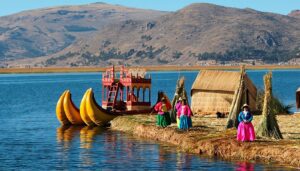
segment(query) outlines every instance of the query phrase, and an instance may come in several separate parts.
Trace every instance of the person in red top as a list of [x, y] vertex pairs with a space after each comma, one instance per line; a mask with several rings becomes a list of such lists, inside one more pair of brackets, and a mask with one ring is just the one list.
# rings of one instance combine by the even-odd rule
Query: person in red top
[[182, 129], [186, 129], [184, 130], [188, 129], [187, 130], [192, 127], [192, 119], [191, 121], [192, 112], [188, 104], [187, 103], [186, 99], [183, 99], [182, 102], [182, 104], [177, 112], [177, 116], [180, 120], [179, 128]]
[[161, 101], [155, 105], [154, 110], [158, 112], [157, 117], [157, 125], [163, 127], [163, 128], [171, 124], [171, 121], [170, 116], [168, 111], [172, 108], [172, 107], [169, 101], [164, 97], [162, 97]]

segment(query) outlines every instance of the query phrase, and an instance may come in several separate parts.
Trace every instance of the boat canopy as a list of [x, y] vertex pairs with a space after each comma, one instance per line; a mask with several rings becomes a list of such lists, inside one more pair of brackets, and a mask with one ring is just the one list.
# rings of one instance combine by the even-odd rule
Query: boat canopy
[[146, 78], [146, 74], [145, 70], [138, 68], [133, 69], [129, 70], [122, 66], [120, 70], [119, 74], [116, 73], [113, 65], [112, 67], [107, 69], [105, 73], [103, 73], [102, 78], [102, 108], [107, 109], [128, 110], [128, 111], [135, 110], [143, 110], [150, 109], [151, 105], [151, 77]]

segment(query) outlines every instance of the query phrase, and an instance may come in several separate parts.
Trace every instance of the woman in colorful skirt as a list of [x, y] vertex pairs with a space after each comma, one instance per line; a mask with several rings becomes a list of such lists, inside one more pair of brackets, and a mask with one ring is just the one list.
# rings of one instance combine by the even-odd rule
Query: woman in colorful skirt
[[168, 111], [172, 108], [170, 102], [164, 97], [162, 97], [161, 101], [155, 105], [154, 110], [158, 112], [157, 117], [157, 125], [163, 127], [163, 128], [166, 127], [171, 124], [171, 119]]
[[[177, 102], [175, 106], [176, 112], [176, 116], [178, 113], [178, 112], [182, 105], [182, 98], [180, 97]], [[176, 117], [177, 127], [180, 128], [180, 118]]]
[[186, 100], [184, 98], [182, 101], [182, 104], [177, 113], [177, 116], [180, 120], [179, 128], [182, 129], [187, 130], [192, 127], [192, 122], [191, 118], [192, 114], [190, 107], [188, 105]]
[[254, 141], [255, 139], [255, 133], [254, 128], [251, 122], [253, 118], [253, 116], [251, 113], [247, 104], [244, 104], [242, 108], [244, 110], [240, 112], [238, 117], [239, 123], [237, 134], [237, 140], [240, 141]]

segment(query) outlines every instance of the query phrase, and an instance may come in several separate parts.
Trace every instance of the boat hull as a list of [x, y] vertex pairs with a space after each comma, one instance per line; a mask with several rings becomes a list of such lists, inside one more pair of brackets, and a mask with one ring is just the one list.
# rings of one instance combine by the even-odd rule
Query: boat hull
[[57, 103], [56, 108], [56, 114], [57, 118], [62, 125], [67, 125], [71, 124], [66, 115], [63, 104], [64, 98], [67, 91], [64, 91], [60, 97]]
[[88, 114], [86, 106], [86, 99], [88, 94], [91, 89], [88, 89], [85, 93], [81, 101], [80, 108], [80, 115], [85, 124], [89, 126], [95, 126], [95, 124], [91, 119]]
[[94, 94], [92, 90], [88, 92], [86, 99], [86, 109], [89, 116], [94, 123], [99, 126], [103, 126], [107, 124], [110, 121], [120, 115], [114, 115], [107, 113], [107, 111], [97, 104], [95, 98], [94, 99]]
[[83, 125], [84, 123], [80, 115], [79, 109], [75, 106], [71, 98], [71, 94], [69, 90], [67, 90], [65, 95], [63, 104], [65, 113], [69, 121], [74, 125]]
[[80, 109], [75, 106], [71, 98], [71, 94], [69, 90], [67, 90], [62, 94], [57, 103], [56, 112], [58, 120], [64, 125], [72, 124], [73, 125], [77, 125], [100, 126], [106, 126], [110, 121], [119, 116], [130, 115], [144, 114], [148, 114], [152, 111], [150, 109], [144, 110], [119, 111], [111, 111], [104, 109], [99, 105], [97, 103], [95, 99], [93, 89], [88, 89], [81, 100]]

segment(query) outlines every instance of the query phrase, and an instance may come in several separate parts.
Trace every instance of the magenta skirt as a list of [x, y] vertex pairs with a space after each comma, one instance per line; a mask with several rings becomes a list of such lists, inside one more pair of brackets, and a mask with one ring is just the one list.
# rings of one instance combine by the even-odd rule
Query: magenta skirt
[[255, 133], [254, 128], [251, 122], [248, 123], [240, 122], [238, 127], [237, 136], [237, 140], [240, 141], [254, 141], [255, 139]]

